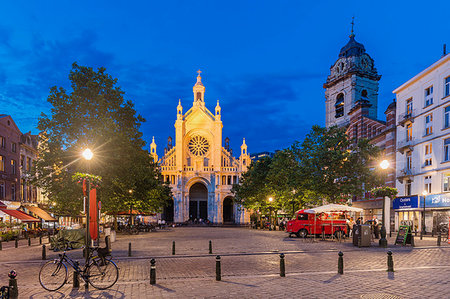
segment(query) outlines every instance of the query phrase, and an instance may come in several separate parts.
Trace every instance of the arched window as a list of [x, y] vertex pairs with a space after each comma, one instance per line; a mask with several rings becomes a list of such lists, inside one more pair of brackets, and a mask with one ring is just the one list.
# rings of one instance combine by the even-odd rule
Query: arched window
[[201, 92], [197, 92], [197, 98], [196, 98], [199, 102], [201, 99]]
[[335, 108], [335, 118], [338, 118], [343, 116], [344, 114], [344, 97], [343, 93], [339, 93], [336, 99]]
[[361, 95], [362, 99], [366, 99], [367, 101], [368, 94], [367, 90], [362, 90]]

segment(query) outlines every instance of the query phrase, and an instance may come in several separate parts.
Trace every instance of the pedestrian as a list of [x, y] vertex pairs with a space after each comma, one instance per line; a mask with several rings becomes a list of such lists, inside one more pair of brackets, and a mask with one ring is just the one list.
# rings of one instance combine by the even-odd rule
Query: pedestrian
[[379, 239], [379, 220], [378, 220], [376, 215], [373, 216], [373, 220], [372, 222], [374, 235], [376, 239]]

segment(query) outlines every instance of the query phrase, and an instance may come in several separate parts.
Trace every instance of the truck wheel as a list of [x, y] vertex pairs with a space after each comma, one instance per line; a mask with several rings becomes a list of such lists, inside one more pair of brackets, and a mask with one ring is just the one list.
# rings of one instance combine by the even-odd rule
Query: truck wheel
[[308, 234], [308, 231], [305, 229], [301, 229], [296, 235], [298, 236], [296, 237], [302, 238], [306, 238]]

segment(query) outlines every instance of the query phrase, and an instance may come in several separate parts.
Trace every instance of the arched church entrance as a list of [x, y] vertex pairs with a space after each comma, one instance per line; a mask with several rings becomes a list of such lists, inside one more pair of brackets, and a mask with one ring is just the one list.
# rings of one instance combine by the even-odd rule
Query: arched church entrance
[[233, 201], [232, 197], [226, 197], [223, 202], [223, 222], [226, 223], [233, 223], [234, 221], [234, 216], [233, 212], [234, 208]]
[[189, 192], [189, 219], [201, 219], [205, 220], [208, 216], [208, 192], [207, 188], [204, 184], [200, 183], [196, 183], [190, 187]]
[[164, 213], [162, 219], [163, 219], [167, 222], [173, 222], [174, 220], [174, 199], [170, 200], [168, 204], [164, 208]]

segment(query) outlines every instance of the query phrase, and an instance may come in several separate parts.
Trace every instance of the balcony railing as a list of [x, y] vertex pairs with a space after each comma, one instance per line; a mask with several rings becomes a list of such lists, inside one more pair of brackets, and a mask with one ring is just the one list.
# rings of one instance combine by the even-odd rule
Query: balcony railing
[[174, 171], [176, 170], [176, 166], [161, 166], [161, 170], [164, 171]]
[[411, 151], [414, 144], [415, 139], [414, 137], [410, 139], [399, 140], [397, 143], [397, 150], [403, 154], [404, 150], [409, 148]]
[[237, 170], [237, 168], [235, 167], [223, 167], [220, 169], [224, 172], [236, 172]]
[[410, 168], [406, 167], [398, 171], [397, 172], [397, 179], [402, 179], [414, 176], [414, 167]]
[[398, 115], [398, 121], [399, 125], [405, 126], [403, 125], [408, 121], [414, 122], [414, 118], [416, 115], [416, 110], [414, 109], [410, 110], [412, 111], [408, 111]]

